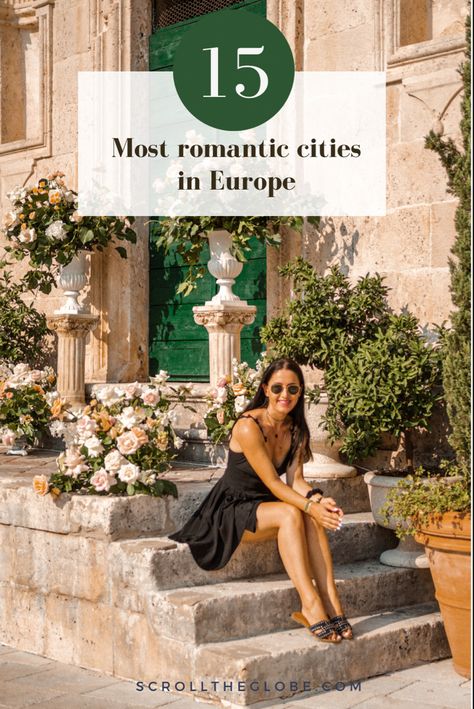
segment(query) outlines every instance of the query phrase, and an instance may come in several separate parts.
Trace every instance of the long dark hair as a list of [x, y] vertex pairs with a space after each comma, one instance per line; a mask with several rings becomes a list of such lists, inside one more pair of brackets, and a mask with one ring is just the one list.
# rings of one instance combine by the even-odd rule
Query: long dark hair
[[248, 411], [259, 408], [266, 408], [268, 404], [268, 400], [264, 393], [263, 386], [267, 384], [276, 372], [283, 369], [287, 369], [293, 372], [297, 375], [301, 389], [301, 392], [296, 405], [289, 414], [292, 420], [292, 438], [291, 451], [288, 466], [289, 467], [293, 461], [297, 451], [302, 446], [303, 460], [304, 464], [313, 458], [310, 447], [310, 435], [308, 426], [305, 418], [304, 411], [305, 385], [303, 373], [299, 365], [295, 361], [290, 358], [285, 357], [272, 361], [264, 372], [258, 388], [256, 394], [244, 410], [241, 415]]

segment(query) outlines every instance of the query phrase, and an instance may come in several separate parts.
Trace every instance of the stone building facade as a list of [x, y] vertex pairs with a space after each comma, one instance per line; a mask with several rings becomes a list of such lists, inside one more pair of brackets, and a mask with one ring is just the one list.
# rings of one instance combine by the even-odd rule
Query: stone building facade
[[[398, 310], [407, 304], [425, 324], [441, 323], [450, 313], [448, 256], [454, 237], [454, 212], [456, 203], [446, 190], [446, 176], [437, 156], [424, 148], [424, 137], [432, 127], [458, 139], [461, 82], [457, 70], [464, 56], [464, 22], [468, 9], [466, 0], [267, 0], [267, 17], [284, 32], [294, 53], [297, 70], [387, 70], [387, 216], [375, 218], [324, 218], [317, 231], [309, 228], [302, 237], [286, 234], [280, 251], [267, 252], [267, 275], [295, 254], [305, 255], [322, 272], [333, 263], [338, 263], [353, 277], [376, 271], [387, 277], [392, 305]], [[0, 213], [8, 209], [6, 194], [13, 186], [29, 184], [51, 171], [62, 170], [71, 186], [77, 185], [77, 71], [148, 70], [148, 46], [152, 28], [152, 0], [0, 0]], [[86, 352], [86, 382], [109, 382], [145, 380], [148, 374], [149, 245], [147, 227], [144, 219], [138, 223], [139, 239], [123, 262], [113, 250], [90, 258], [89, 286], [84, 295], [93, 314], [99, 316], [99, 325], [88, 337]], [[287, 295], [284, 286], [267, 277], [267, 316], [277, 312]], [[58, 306], [61, 296], [55, 292], [37, 299], [38, 307], [50, 315]]]

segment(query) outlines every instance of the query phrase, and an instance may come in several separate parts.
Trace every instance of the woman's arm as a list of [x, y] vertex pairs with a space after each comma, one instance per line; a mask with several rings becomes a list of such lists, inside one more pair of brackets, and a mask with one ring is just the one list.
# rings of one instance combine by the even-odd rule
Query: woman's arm
[[[304, 478], [303, 471], [303, 467], [302, 452], [297, 456], [287, 472], [287, 483], [296, 491], [307, 499], [306, 496], [313, 488]], [[330, 511], [337, 511], [338, 514], [342, 519], [343, 513], [342, 509], [338, 507], [334, 499], [330, 497], [321, 496], [318, 492], [309, 499], [313, 499]]]
[[[280, 500], [296, 507], [302, 511], [306, 508], [308, 501], [303, 495], [283, 482], [278, 475], [265, 447], [261, 432], [256, 424], [251, 422], [247, 419], [241, 419], [234, 425], [233, 434], [249, 463], [263, 482], [274, 495]], [[317, 503], [313, 502], [306, 511], [326, 528], [336, 529], [339, 523], [339, 516]]]

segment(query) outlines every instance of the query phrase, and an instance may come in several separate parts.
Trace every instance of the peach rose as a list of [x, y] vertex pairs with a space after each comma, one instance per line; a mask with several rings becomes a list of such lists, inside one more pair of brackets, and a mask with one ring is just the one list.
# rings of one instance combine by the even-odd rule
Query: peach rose
[[49, 486], [48, 479], [45, 475], [36, 475], [33, 479], [33, 487], [35, 492], [40, 495], [43, 496], [47, 494]]
[[141, 444], [140, 444], [139, 440], [133, 431], [130, 430], [120, 435], [117, 439], [117, 446], [119, 451], [124, 455], [130, 455], [136, 452], [139, 448]]
[[139, 442], [140, 447], [147, 443], [148, 443], [149, 439], [147, 433], [143, 430], [137, 427], [132, 427], [131, 431], [136, 437]]
[[244, 395], [247, 391], [245, 386], [241, 383], [237, 383], [237, 384], [232, 385], [232, 389], [235, 396], [237, 396]]

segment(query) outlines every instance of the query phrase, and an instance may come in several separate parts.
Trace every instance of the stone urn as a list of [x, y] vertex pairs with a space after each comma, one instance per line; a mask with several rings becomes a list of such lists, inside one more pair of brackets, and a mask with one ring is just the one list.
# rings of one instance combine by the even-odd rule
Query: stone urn
[[24, 456], [28, 455], [28, 449], [27, 447], [28, 443], [26, 435], [20, 435], [22, 436], [16, 437], [14, 441], [9, 449], [6, 454], [9, 455], [20, 456]]
[[[367, 472], [364, 476], [364, 480], [368, 487], [371, 508], [374, 519], [381, 526], [395, 531], [398, 520], [390, 517], [387, 523], [380, 510], [385, 503], [390, 490], [394, 488], [404, 477], [381, 475], [375, 472]], [[380, 562], [389, 566], [409, 568], [428, 568], [429, 564], [422, 545], [415, 541], [411, 535], [399, 542], [396, 548], [384, 551], [379, 558]]]
[[310, 444], [314, 460], [304, 464], [303, 471], [304, 477], [309, 480], [317, 478], [349, 478], [354, 477], [358, 474], [354, 467], [342, 463], [339, 458], [339, 452], [342, 442], [338, 441], [331, 443], [327, 432], [323, 425], [322, 416], [326, 413], [328, 405], [328, 394], [322, 391], [319, 402], [306, 407], [305, 415], [310, 431]]
[[207, 265], [209, 272], [214, 276], [219, 287], [219, 292], [208, 302], [213, 304], [234, 303], [237, 305], [246, 305], [246, 302], [241, 300], [232, 290], [236, 277], [240, 275], [244, 265], [236, 259], [231, 252], [232, 236], [227, 230], [215, 230], [208, 234], [211, 257]]
[[58, 287], [64, 291], [65, 301], [60, 309], [56, 310], [54, 314], [77, 314], [85, 312], [83, 308], [79, 303], [77, 299], [81, 291], [87, 282], [85, 251], [81, 251], [75, 255], [69, 264], [61, 267], [57, 282]]
[[439, 604], [453, 660], [454, 669], [462, 676], [471, 678], [471, 651], [470, 640], [471, 618], [471, 514], [448, 513], [432, 515], [428, 521], [422, 524], [415, 536], [416, 540], [425, 546], [426, 553], [435, 588], [436, 598]]

